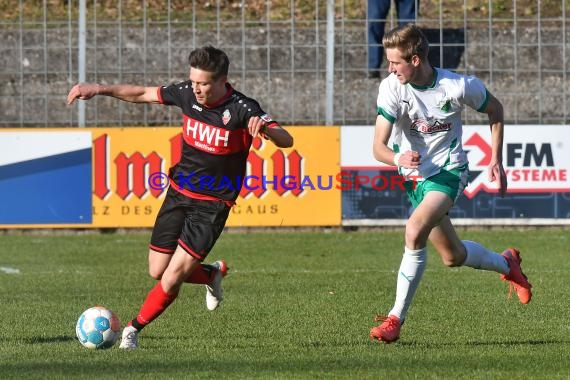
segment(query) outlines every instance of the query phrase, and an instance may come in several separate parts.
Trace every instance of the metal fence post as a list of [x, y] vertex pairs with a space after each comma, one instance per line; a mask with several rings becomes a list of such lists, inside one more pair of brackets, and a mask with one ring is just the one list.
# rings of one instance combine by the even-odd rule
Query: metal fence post
[[325, 125], [332, 125], [334, 118], [334, 62], [335, 32], [334, 17], [335, 13], [334, 8], [334, 0], [327, 0], [327, 18], [326, 49], [326, 98], [325, 121]]
[[[79, 0], [79, 24], [78, 31], [79, 29], [78, 40], [78, 82], [82, 83], [86, 81], [86, 0]], [[78, 102], [78, 123], [79, 127], [85, 127], [85, 119], [86, 107], [85, 102]]]

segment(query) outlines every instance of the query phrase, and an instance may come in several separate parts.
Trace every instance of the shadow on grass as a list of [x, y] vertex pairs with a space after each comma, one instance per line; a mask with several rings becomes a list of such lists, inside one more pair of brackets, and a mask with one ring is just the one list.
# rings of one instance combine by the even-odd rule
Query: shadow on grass
[[495, 346], [540, 346], [564, 344], [565, 345], [570, 343], [568, 340], [509, 340], [507, 341], [481, 341], [459, 342], [453, 342], [449, 341], [443, 342], [424, 342], [400, 341], [394, 344], [403, 346], [416, 347], [421, 347], [433, 349], [434, 348], [459, 347]]
[[[0, 363], [1, 373], [0, 378], [52, 378], [114, 378], [126, 379], [187, 378], [211, 379], [228, 378], [238, 379], [261, 378], [302, 378], [329, 377], [353, 379], [358, 378], [387, 378], [394, 374], [402, 378], [420, 378], [448, 374], [447, 378], [466, 378], [461, 376], [467, 370], [476, 374], [480, 367], [480, 358], [472, 355], [470, 348], [481, 346], [486, 347], [515, 347], [528, 346], [543, 349], [550, 345], [568, 345], [569, 340], [526, 340], [447, 342], [423, 342], [401, 341], [391, 345], [389, 350], [382, 344], [363, 340], [351, 342], [350, 346], [378, 345], [364, 350], [360, 349], [347, 351], [321, 350], [327, 346], [334, 347], [343, 345], [338, 342], [312, 341], [305, 344], [305, 349], [313, 346], [315, 350], [305, 350], [307, 356], [301, 356], [288, 350], [260, 353], [251, 356], [252, 351], [239, 348], [215, 350], [209, 355], [197, 354], [190, 349], [171, 347], [167, 350], [152, 348], [129, 351], [114, 349], [95, 352], [91, 355], [77, 355], [70, 352], [53, 356], [49, 361], [42, 357], [28, 357], [23, 360]], [[504, 363], [500, 359], [486, 364], [486, 369], [496, 374], [514, 370], [504, 368]], [[28, 339], [29, 343], [46, 343], [73, 340], [69, 337], [60, 337]], [[410, 351], [416, 352], [414, 361], [402, 367], [402, 360], [410, 355]], [[557, 372], [559, 367], [545, 366], [545, 373]], [[432, 353], [439, 351], [448, 353], [434, 357]], [[148, 336], [150, 342], [161, 338]]]
[[76, 339], [77, 338], [70, 336], [53, 336], [51, 337], [35, 337], [27, 338], [23, 339], [23, 342], [27, 344], [48, 344], [75, 341]]

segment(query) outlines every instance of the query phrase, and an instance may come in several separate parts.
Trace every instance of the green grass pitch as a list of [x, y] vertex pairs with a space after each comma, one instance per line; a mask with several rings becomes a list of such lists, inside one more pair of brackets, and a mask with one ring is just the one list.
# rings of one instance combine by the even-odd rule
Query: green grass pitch
[[245, 233], [225, 232], [207, 260], [226, 259], [231, 270], [224, 281], [225, 301], [215, 313], [206, 310], [203, 286], [185, 285], [175, 303], [139, 336], [140, 350], [122, 351], [116, 346], [107, 350], [89, 350], [81, 347], [75, 337], [75, 322], [83, 310], [100, 303], [115, 311], [123, 324], [135, 315], [154, 282], [147, 274], [147, 234], [3, 235], [0, 250], [0, 379], [156, 379], [160, 378], [237, 379], [569, 379], [570, 375], [570, 264], [569, 255], [570, 231], [562, 229], [461, 230], [461, 238], [476, 240], [499, 252], [512, 244], [521, 249], [524, 269], [534, 286], [534, 298], [529, 305], [520, 305], [515, 295], [508, 300], [508, 284], [499, 280], [499, 274], [465, 268], [447, 269], [430, 248], [428, 266], [398, 343], [387, 345], [369, 341], [374, 314], [387, 312], [393, 303], [396, 275], [402, 252], [403, 231], [311, 232], [263, 232]]

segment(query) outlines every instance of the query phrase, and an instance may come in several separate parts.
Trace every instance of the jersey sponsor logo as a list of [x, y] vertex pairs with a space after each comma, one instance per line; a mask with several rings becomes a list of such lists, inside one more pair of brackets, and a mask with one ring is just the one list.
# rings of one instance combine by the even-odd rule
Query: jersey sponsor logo
[[229, 143], [229, 139], [230, 131], [207, 124], [191, 118], [187, 118], [184, 131], [186, 137], [191, 137], [197, 146], [204, 147], [209, 150], [215, 150], [215, 147], [221, 147], [219, 146], [227, 147]]
[[192, 108], [197, 110], [201, 112], [203, 110], [202, 107], [201, 107], [196, 104], [192, 104]]
[[419, 119], [413, 121], [410, 128], [412, 133], [429, 134], [433, 134], [441, 132], [446, 132], [451, 130], [452, 124], [450, 123], [443, 123], [437, 120], [431, 123], [425, 120]]
[[184, 114], [183, 136], [186, 143], [193, 147], [206, 152], [214, 154], [226, 154], [235, 153], [241, 151], [248, 150], [251, 142], [251, 138], [246, 129], [229, 130], [224, 128], [214, 126], [189, 117]]

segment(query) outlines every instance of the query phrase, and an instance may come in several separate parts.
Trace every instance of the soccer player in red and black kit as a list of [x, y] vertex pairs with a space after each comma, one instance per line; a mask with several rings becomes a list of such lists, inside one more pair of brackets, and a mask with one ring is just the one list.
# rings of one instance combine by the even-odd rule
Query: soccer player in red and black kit
[[170, 186], [155, 222], [149, 247], [149, 274], [159, 281], [148, 294], [137, 316], [127, 324], [123, 331], [120, 348], [132, 349], [138, 346], [138, 333], [164, 311], [176, 298], [184, 282], [206, 285], [206, 305], [209, 310], [216, 310], [223, 297], [221, 282], [228, 270], [225, 261], [217, 261], [210, 265], [202, 264], [223, 230], [228, 214], [240, 191], [246, 170], [246, 162], [252, 139], [259, 135], [270, 140], [279, 147], [290, 147], [293, 143], [293, 137], [262, 110], [258, 102], [235, 90], [227, 81], [229, 59], [224, 52], [210, 45], [191, 51], [189, 58], [190, 72], [188, 81], [163, 87], [150, 87], [130, 85], [77, 84], [69, 92], [67, 102], [71, 105], [76, 99], [87, 100], [97, 95], [104, 95], [135, 103], [153, 103], [178, 106], [183, 112], [183, 141], [181, 161], [169, 170]]

